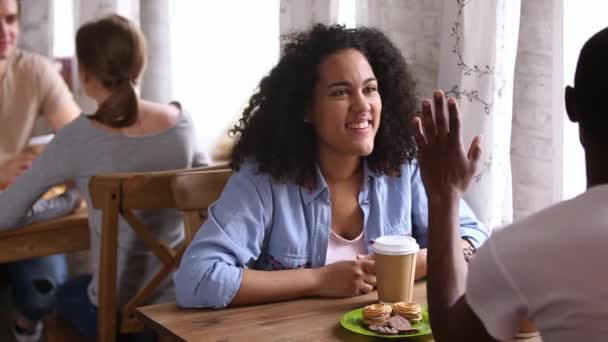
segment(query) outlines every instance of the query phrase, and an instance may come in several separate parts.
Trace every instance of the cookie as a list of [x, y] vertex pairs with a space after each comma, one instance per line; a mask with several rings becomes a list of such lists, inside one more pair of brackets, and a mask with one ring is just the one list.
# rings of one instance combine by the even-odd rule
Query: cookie
[[386, 315], [390, 315], [392, 311], [392, 307], [390, 305], [386, 304], [378, 303], [380, 304], [372, 304], [364, 307], [362, 311], [362, 314], [364, 318], [372, 318]]
[[400, 316], [397, 315], [390, 317], [389, 322], [390, 326], [398, 330], [399, 331], [405, 331], [411, 329], [412, 327], [411, 323], [406, 319]]
[[371, 330], [379, 333], [386, 334], [395, 335], [399, 333], [400, 332], [396, 329], [391, 327], [385, 326], [370, 325], [369, 328]]
[[392, 310], [391, 306], [386, 304], [373, 304], [367, 306], [363, 308], [362, 313], [362, 320], [366, 325], [387, 326]]
[[408, 302], [400, 302], [393, 304], [392, 309], [394, 314], [407, 319], [410, 323], [414, 324], [420, 322], [422, 319], [422, 310], [420, 305], [416, 303]]
[[367, 325], [386, 326], [388, 325], [390, 317], [390, 314], [389, 316], [385, 316], [375, 319], [370, 319], [362, 318], [362, 322]]

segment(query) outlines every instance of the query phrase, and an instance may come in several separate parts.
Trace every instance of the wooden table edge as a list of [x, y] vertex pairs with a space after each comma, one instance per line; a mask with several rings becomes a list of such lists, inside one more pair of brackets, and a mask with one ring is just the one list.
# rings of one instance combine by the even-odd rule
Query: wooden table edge
[[[154, 331], [163, 336], [171, 341], [175, 341], [186, 342], [187, 340], [170, 331], [170, 330], [146, 315], [142, 310], [148, 306], [144, 306], [136, 309], [136, 313], [139, 319], [143, 321], [145, 326], [150, 328]], [[164, 341], [161, 338], [160, 341]]]
[[78, 209], [73, 213], [43, 222], [38, 222], [28, 225], [14, 228], [4, 229], [0, 229], [0, 239], [14, 236], [15, 235], [22, 235], [26, 233], [51, 230], [56, 229], [57, 226], [62, 226], [63, 223], [68, 222], [72, 225], [86, 225], [88, 228], [88, 218], [87, 209]]
[[[0, 245], [7, 247], [0, 252], [0, 263], [8, 263], [28, 259], [42, 257], [62, 253], [68, 253], [90, 249], [89, 226], [87, 213], [86, 209], [80, 209], [71, 214], [50, 220], [16, 228], [0, 231]], [[51, 236], [57, 232], [68, 234], [73, 234], [74, 237], [80, 237], [68, 243], [55, 244], [50, 247], [46, 246], [41, 249], [28, 249], [26, 252], [14, 246], [22, 246], [22, 241], [31, 236], [42, 237]], [[41, 246], [41, 244], [36, 242], [27, 246]], [[11, 243], [16, 244], [11, 246]]]

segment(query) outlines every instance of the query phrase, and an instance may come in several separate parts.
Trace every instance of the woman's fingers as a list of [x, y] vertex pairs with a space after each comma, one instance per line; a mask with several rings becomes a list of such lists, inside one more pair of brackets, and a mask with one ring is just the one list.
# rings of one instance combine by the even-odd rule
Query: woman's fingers
[[370, 292], [373, 291], [374, 287], [374, 286], [364, 282], [365, 283], [362, 283], [358, 290], [359, 294], [365, 294]]

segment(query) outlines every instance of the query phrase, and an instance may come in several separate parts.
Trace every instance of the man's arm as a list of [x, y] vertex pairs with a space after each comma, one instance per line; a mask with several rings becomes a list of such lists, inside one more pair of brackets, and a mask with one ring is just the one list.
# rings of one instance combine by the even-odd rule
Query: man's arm
[[75, 119], [80, 113], [80, 109], [71, 97], [69, 99], [65, 99], [58, 105], [56, 110], [45, 114], [45, 118], [46, 117], [52, 129], [56, 132]]
[[481, 153], [478, 137], [474, 140], [467, 155], [461, 142], [460, 131], [460, 118], [454, 99], [448, 102], [449, 122], [445, 111], [445, 99], [442, 92], [436, 92], [434, 96], [435, 106], [434, 116], [430, 101], [423, 101], [423, 119], [415, 118], [416, 141], [418, 146], [418, 158], [421, 170], [421, 177], [427, 193], [429, 211], [428, 280], [427, 285], [431, 323], [436, 341], [449, 341], [460, 340], [455, 334], [466, 333], [470, 341], [488, 341], [488, 334], [463, 299], [466, 287], [467, 266], [462, 251], [459, 216], [459, 207], [460, 201], [476, 169], [476, 165]]
[[487, 342], [497, 341], [493, 337], [489, 335], [486, 329], [480, 319], [473, 311], [468, 304], [466, 300], [466, 296], [461, 296], [450, 309], [449, 314], [450, 320], [448, 323], [448, 329], [447, 334], [450, 339], [454, 341]]

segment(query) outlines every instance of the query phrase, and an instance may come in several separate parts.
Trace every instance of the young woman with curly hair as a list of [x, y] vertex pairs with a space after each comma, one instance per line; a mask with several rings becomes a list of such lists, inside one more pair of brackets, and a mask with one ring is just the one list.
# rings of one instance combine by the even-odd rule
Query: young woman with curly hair
[[[232, 154], [231, 166], [235, 171], [217, 202], [210, 207], [208, 219], [186, 252], [174, 277], [178, 304], [184, 307], [220, 307], [284, 300], [307, 296], [348, 297], [372, 291], [376, 283], [373, 259], [366, 257], [375, 238], [384, 235], [412, 235], [423, 248], [418, 256], [417, 278], [426, 274], [427, 200], [415, 159], [415, 147], [409, 127], [415, 110], [414, 83], [404, 57], [382, 32], [369, 28], [347, 29], [341, 26], [316, 25], [311, 30], [290, 36], [279, 62], [262, 81], [232, 133], [238, 138]], [[487, 234], [470, 209], [462, 202], [460, 226], [464, 243], [476, 247], [486, 239]]]

